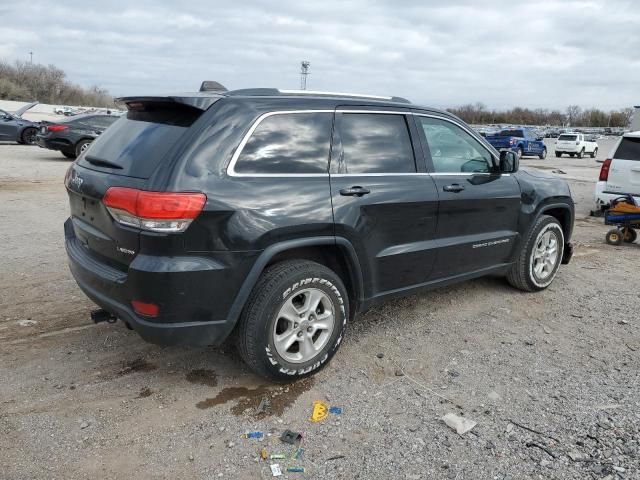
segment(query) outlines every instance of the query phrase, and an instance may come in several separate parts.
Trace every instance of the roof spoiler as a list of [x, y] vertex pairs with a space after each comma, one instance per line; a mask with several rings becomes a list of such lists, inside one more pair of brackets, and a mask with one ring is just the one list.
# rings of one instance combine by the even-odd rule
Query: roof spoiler
[[223, 96], [217, 95], [204, 95], [196, 93], [191, 94], [164, 96], [133, 96], [116, 98], [115, 101], [124, 103], [129, 110], [138, 110], [149, 104], [172, 104], [185, 105], [203, 111], [207, 109]]

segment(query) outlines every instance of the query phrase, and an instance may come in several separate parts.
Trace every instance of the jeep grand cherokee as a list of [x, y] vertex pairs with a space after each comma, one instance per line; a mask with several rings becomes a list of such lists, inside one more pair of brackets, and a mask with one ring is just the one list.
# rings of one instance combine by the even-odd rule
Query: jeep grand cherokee
[[497, 151], [460, 119], [444, 111], [416, 106], [401, 98], [251, 89], [167, 96], [123, 98], [129, 110], [83, 152], [68, 171], [65, 182], [72, 214], [65, 224], [66, 245], [71, 271], [79, 286], [102, 309], [95, 319], [119, 318], [147, 340], [158, 344], [218, 345], [232, 333], [243, 358], [256, 373], [274, 380], [294, 379], [313, 374], [326, 365], [338, 349], [348, 322], [357, 314], [389, 298], [490, 274], [503, 274], [513, 286], [530, 292], [549, 287], [561, 264], [570, 260], [574, 208], [567, 182], [540, 172], [521, 170], [514, 153]]

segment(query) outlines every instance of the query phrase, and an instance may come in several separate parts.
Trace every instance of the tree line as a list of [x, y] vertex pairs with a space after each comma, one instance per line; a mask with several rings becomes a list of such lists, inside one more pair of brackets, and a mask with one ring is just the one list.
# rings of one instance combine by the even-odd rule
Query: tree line
[[18, 61], [12, 64], [0, 60], [0, 99], [22, 101], [37, 101], [48, 104], [96, 107], [114, 107], [113, 97], [105, 89], [95, 86], [84, 88], [68, 80], [64, 71], [53, 65], [44, 65]]
[[584, 109], [576, 105], [569, 106], [565, 111], [542, 109], [532, 109], [517, 107], [507, 110], [489, 110], [482, 102], [449, 109], [446, 109], [469, 123], [476, 124], [504, 124], [527, 125], [544, 125], [580, 127], [600, 127], [625, 128], [629, 126], [633, 113], [633, 108], [628, 108], [617, 110], [605, 111], [595, 108]]

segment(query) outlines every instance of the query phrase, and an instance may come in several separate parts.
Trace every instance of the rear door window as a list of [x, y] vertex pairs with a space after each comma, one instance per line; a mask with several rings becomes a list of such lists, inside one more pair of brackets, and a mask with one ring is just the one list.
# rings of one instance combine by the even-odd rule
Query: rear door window
[[341, 150], [332, 155], [332, 172], [345, 174], [400, 173], [416, 173], [416, 167], [412, 144], [405, 116], [401, 114], [357, 113], [345, 113], [338, 114], [336, 121], [336, 136], [340, 142], [336, 142], [336, 149]]
[[327, 174], [329, 157], [330, 141], [333, 114], [329, 112], [289, 112], [271, 114], [262, 118], [254, 129], [246, 143], [242, 148], [232, 168], [233, 173], [244, 175], [274, 175]]
[[141, 110], [131, 110], [117, 120], [96, 139], [87, 155], [81, 157], [79, 164], [92, 169], [107, 169], [112, 173], [141, 178], [148, 178], [163, 160], [167, 153], [183, 136], [188, 129], [203, 112], [188, 106], [176, 104], [145, 105]]
[[614, 158], [619, 159], [636, 161], [640, 161], [640, 138], [628, 137], [623, 137], [615, 153]]

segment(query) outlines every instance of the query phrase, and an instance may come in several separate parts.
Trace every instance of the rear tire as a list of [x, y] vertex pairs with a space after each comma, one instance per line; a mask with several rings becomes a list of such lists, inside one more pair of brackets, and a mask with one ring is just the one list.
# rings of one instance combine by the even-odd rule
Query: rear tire
[[626, 227], [622, 229], [622, 237], [624, 242], [627, 243], [633, 243], [636, 241], [637, 237], [637, 233], [634, 229], [629, 227]]
[[35, 128], [30, 127], [24, 129], [21, 135], [21, 142], [19, 143], [32, 145], [35, 144], [37, 129]]
[[545, 159], [547, 155], [547, 150], [545, 147], [542, 152], [539, 156], [540, 159]]
[[555, 152], [555, 156], [558, 158], [560, 158], [562, 155], [562, 153], [560, 152]]
[[292, 260], [275, 264], [264, 271], [249, 297], [238, 324], [236, 341], [240, 355], [253, 372], [269, 379], [282, 382], [292, 381], [312, 375], [327, 365], [340, 346], [349, 314], [349, 302], [345, 287], [339, 276], [325, 266], [307, 260]]
[[546, 215], [541, 215], [531, 230], [515, 262], [510, 269], [506, 278], [512, 286], [521, 290], [530, 292], [543, 290], [551, 284], [556, 275], [562, 260], [564, 251], [564, 236], [561, 225], [556, 218]]
[[80, 141], [76, 144], [75, 151], [75, 156], [78, 157], [89, 147], [92, 142], [91, 140], [85, 139]]
[[598, 150], [598, 148], [596, 148], [591, 154], [591, 158], [596, 158]]
[[518, 147], [516, 150], [516, 154], [518, 159], [521, 159], [523, 155], [523, 151], [522, 148]]
[[74, 152], [64, 151], [64, 150], [60, 152], [66, 157], [70, 159], [74, 159], [76, 158], [76, 154]]

